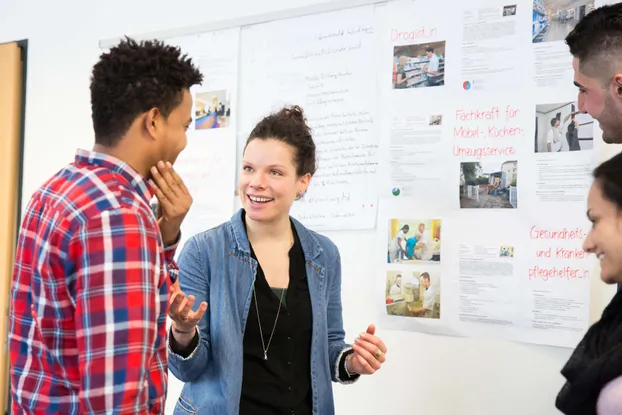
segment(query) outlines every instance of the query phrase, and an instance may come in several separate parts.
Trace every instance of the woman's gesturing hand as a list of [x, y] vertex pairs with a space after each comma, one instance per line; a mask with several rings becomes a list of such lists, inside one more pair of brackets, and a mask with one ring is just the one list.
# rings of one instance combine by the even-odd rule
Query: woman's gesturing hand
[[386, 359], [387, 348], [381, 339], [375, 336], [375, 325], [370, 325], [365, 333], [361, 333], [352, 346], [354, 352], [349, 360], [350, 366], [348, 371], [360, 374], [372, 374], [379, 370]]
[[180, 289], [175, 286], [171, 287], [171, 293], [169, 301], [169, 315], [173, 322], [173, 332], [181, 334], [194, 334], [196, 326], [203, 316], [208, 306], [207, 302], [203, 301], [200, 305], [197, 311], [193, 311], [192, 307], [196, 298], [191, 295], [187, 297], [185, 295]]

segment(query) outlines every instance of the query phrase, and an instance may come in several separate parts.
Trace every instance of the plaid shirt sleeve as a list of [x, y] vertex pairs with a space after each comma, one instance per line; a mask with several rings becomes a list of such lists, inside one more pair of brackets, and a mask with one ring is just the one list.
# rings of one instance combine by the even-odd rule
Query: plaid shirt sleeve
[[[160, 314], [163, 279], [161, 269], [165, 264], [161, 264], [159, 231], [153, 220], [143, 212], [125, 208], [103, 211], [98, 217], [90, 219], [73, 236], [70, 242], [70, 254], [76, 266], [75, 317], [78, 350], [80, 357], [80, 412], [93, 414], [114, 413], [149, 413], [150, 400], [157, 397], [149, 397], [149, 370], [155, 353], [158, 330], [157, 320]], [[172, 249], [167, 249], [166, 257], [172, 259]], [[169, 268], [175, 271], [176, 265], [172, 261]]]

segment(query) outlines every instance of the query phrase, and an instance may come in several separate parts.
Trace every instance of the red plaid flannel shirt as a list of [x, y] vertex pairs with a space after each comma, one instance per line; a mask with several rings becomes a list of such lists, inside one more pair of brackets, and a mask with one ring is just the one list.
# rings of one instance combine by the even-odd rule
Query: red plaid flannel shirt
[[20, 230], [13, 276], [9, 330], [9, 346], [11, 362], [11, 383], [14, 414], [159, 414], [164, 412], [167, 387], [166, 323], [169, 287], [177, 279], [178, 270], [173, 258], [177, 245], [164, 248], [156, 220], [149, 205], [152, 194], [146, 181], [124, 162], [103, 154], [78, 150], [75, 161], [60, 171], [35, 192], [28, 205]]

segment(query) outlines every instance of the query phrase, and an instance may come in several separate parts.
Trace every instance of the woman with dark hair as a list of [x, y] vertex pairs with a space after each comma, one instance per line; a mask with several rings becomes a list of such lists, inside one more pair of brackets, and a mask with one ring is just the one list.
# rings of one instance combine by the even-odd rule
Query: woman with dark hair
[[[562, 370], [562, 374], [567, 380], [557, 397], [556, 407], [566, 415], [613, 415], [622, 413], [622, 292], [618, 291], [604, 311], [599, 321], [592, 325]], [[594, 172], [594, 182], [589, 190], [587, 215], [593, 225], [584, 242], [584, 251], [597, 255], [601, 268], [601, 279], [608, 284], [622, 283], [622, 153], [600, 165]]]
[[[308, 229], [288, 215], [292, 204], [304, 195], [316, 170], [316, 148], [301, 108], [294, 106], [270, 115], [258, 123], [247, 140], [237, 189], [243, 206], [226, 224], [194, 236], [185, 244], [178, 261], [180, 290], [172, 293], [169, 314], [173, 321], [169, 338], [169, 363], [172, 373], [185, 384], [175, 410], [176, 414], [198, 413], [219, 414], [334, 414], [334, 407], [331, 381], [347, 384], [356, 381], [360, 375], [374, 373], [385, 360], [386, 346], [376, 335], [373, 324], [351, 345], [344, 343], [341, 297], [341, 264], [338, 249], [329, 239]], [[198, 302], [200, 311], [190, 309]], [[202, 310], [207, 310], [202, 318], [197, 317]]]

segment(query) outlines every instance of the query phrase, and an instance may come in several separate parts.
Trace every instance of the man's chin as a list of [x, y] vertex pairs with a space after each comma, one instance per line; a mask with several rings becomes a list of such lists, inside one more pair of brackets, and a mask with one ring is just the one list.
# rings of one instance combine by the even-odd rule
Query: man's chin
[[617, 278], [614, 276], [606, 274], [601, 273], [601, 280], [605, 283], [610, 285], [613, 284], [622, 283], [622, 281], [619, 281], [619, 278]]
[[622, 142], [622, 131], [620, 132], [614, 133], [610, 133], [603, 131], [602, 135], [602, 139], [605, 143], [610, 144], [621, 144]]

